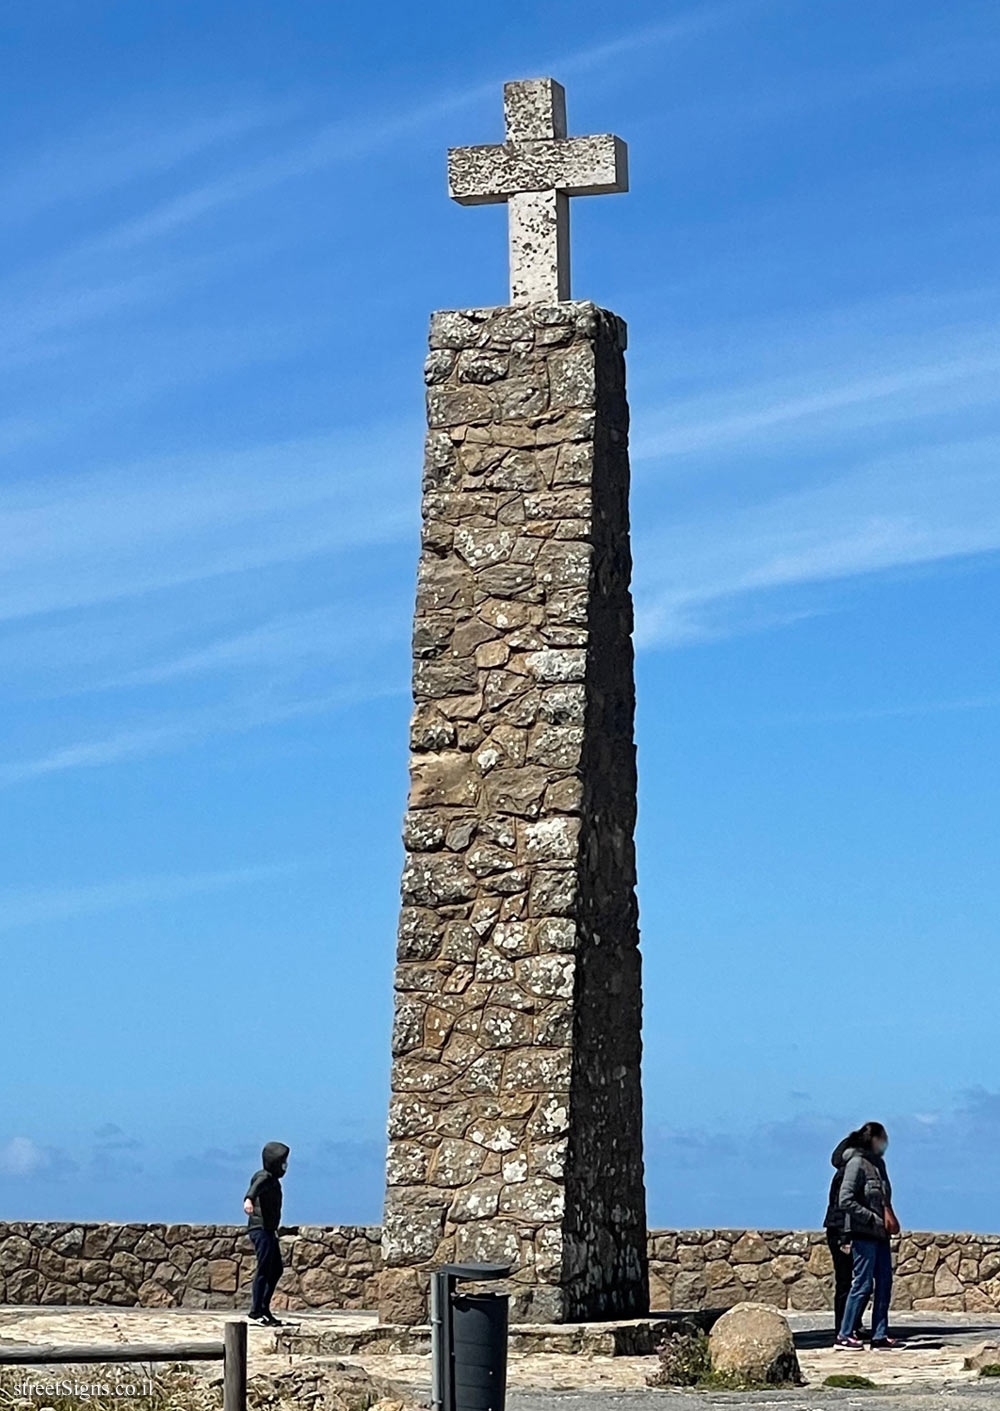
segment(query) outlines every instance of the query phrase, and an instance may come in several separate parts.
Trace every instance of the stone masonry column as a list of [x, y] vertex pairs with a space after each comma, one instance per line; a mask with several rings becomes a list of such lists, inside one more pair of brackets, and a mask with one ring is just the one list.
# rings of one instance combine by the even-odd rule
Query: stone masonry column
[[510, 1261], [515, 1267], [515, 1316], [539, 1322], [637, 1316], [648, 1308], [640, 1071], [641, 996], [634, 852], [636, 789], [624, 323], [585, 301], [437, 313], [431, 323], [422, 542], [413, 643], [415, 704], [397, 968], [381, 1306], [386, 1322], [424, 1322], [430, 1270], [449, 1260]]

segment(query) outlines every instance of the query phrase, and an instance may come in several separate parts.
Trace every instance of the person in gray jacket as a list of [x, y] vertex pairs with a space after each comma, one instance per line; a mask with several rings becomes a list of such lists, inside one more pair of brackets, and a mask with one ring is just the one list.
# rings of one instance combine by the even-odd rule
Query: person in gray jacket
[[[835, 1286], [834, 1337], [840, 1332], [845, 1310], [853, 1279], [853, 1263], [850, 1239], [844, 1232], [844, 1213], [840, 1208], [839, 1199], [847, 1158], [859, 1144], [860, 1134], [856, 1129], [840, 1142], [831, 1154], [831, 1163], [835, 1169], [830, 1187], [824, 1227], [833, 1265]], [[863, 1338], [862, 1321], [865, 1309], [861, 1307], [853, 1334], [858, 1340]]]
[[888, 1316], [892, 1293], [893, 1271], [890, 1238], [900, 1230], [892, 1206], [892, 1190], [884, 1160], [889, 1138], [881, 1123], [868, 1122], [856, 1133], [857, 1144], [844, 1152], [845, 1161], [838, 1202], [843, 1218], [844, 1237], [852, 1242], [853, 1278], [836, 1344], [839, 1349], [860, 1350], [864, 1344], [854, 1333], [863, 1308], [874, 1287], [871, 1346], [873, 1350], [890, 1350], [898, 1345], [898, 1341], [888, 1335]]

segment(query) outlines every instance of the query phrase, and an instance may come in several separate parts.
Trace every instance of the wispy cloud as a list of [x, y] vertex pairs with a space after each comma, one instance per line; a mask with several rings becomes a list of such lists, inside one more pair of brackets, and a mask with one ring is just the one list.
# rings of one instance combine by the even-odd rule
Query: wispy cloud
[[0, 1173], [10, 1176], [21, 1177], [30, 1177], [49, 1164], [46, 1151], [31, 1138], [23, 1136], [16, 1136], [11, 1138], [0, 1147]]
[[88, 475], [37, 480], [9, 492], [0, 515], [0, 535], [6, 546], [0, 569], [0, 620], [73, 608], [356, 546], [385, 543], [413, 532], [416, 478], [405, 472], [419, 451], [419, 430], [335, 436], [130, 465]]
[[741, 138], [746, 132], [788, 121], [801, 114], [874, 103], [881, 112], [892, 100], [943, 88], [967, 88], [973, 85], [994, 85], [1000, 48], [993, 35], [971, 32], [951, 43], [917, 48], [839, 70], [826, 64], [811, 71], [803, 64], [794, 79], [779, 86], [752, 87], [738, 77], [721, 98], [709, 97], [673, 116], [679, 130], [693, 130], [703, 137], [707, 132], [717, 138], [736, 132]]
[[106, 1122], [99, 1125], [94, 1131], [93, 1135], [101, 1141], [110, 1144], [119, 1143], [129, 1146], [136, 1146], [141, 1145], [135, 1139], [127, 1138], [122, 1128], [114, 1122]]
[[863, 575], [1000, 549], [1000, 438], [992, 437], [888, 455], [823, 484], [718, 514], [693, 517], [639, 535], [635, 560], [644, 567], [640, 580], [640, 640], [644, 645], [678, 643], [712, 630], [712, 615], [737, 596]]
[[[492, 75], [432, 98], [418, 99], [385, 116], [360, 111], [322, 126], [308, 136], [297, 135], [284, 151], [234, 167], [223, 176], [191, 186], [83, 243], [78, 254], [121, 252], [167, 236], [211, 214], [290, 181], [354, 162], [385, 149], [457, 112], [497, 96], [507, 73]], [[812, 83], [793, 93], [752, 95], [718, 110], [728, 122], [778, 121], [803, 108], [825, 103], [852, 102], [865, 96], [968, 79], [971, 65], [986, 70], [981, 43], [952, 45], [944, 54], [916, 53], [823, 83]], [[637, 27], [580, 48], [550, 55], [540, 65], [545, 71], [566, 77], [598, 68], [631, 53], [651, 51], [743, 21], [774, 8], [774, 0], [725, 0], [693, 7], [659, 23]], [[224, 125], [215, 139], [210, 121], [204, 128], [206, 144], [228, 135]], [[711, 105], [704, 105], [695, 119], [701, 128], [711, 119]], [[244, 115], [248, 132], [254, 126], [253, 115]], [[197, 127], [188, 140], [198, 142]], [[173, 145], [183, 151], [183, 137]], [[235, 134], [240, 118], [232, 120]], [[175, 150], [168, 141], [164, 152]], [[263, 114], [256, 125], [266, 125]]]
[[835, 425], [838, 434], [877, 422], [907, 420], [980, 403], [993, 405], [996, 399], [996, 377], [1000, 369], [1000, 348], [975, 355], [954, 357], [835, 383], [815, 390], [799, 391], [793, 383], [750, 386], [726, 396], [705, 397], [678, 404], [653, 419], [651, 427], [639, 434], [637, 460], [674, 456], [765, 436], [771, 445], [795, 435], [816, 435], [822, 421]]
[[361, 113], [322, 126], [309, 137], [300, 138], [282, 153], [236, 167], [222, 177], [203, 182], [148, 208], [142, 215], [130, 219], [87, 241], [76, 253], [82, 256], [128, 250], [164, 237], [212, 213], [293, 180], [353, 162], [390, 146], [402, 137], [476, 103], [498, 88], [495, 81], [478, 83], [398, 110], [388, 117], [377, 118]]
[[148, 906], [216, 892], [270, 883], [292, 875], [306, 867], [320, 864], [321, 859], [300, 859], [193, 874], [149, 876], [85, 886], [26, 891], [11, 889], [0, 890], [0, 930], [7, 930], [125, 909]]
[[247, 630], [217, 638], [196, 649], [132, 671], [113, 680], [99, 683], [101, 689], [164, 683], [186, 677], [251, 668], [256, 672], [273, 669], [276, 664], [326, 662], [349, 654], [354, 660], [377, 645], [403, 638], [407, 632], [408, 609], [391, 615], [374, 610], [375, 604], [344, 603], [272, 617]]
[[[292, 180], [362, 159], [485, 99], [496, 99], [508, 74], [497, 74], [445, 93], [414, 101], [381, 118], [361, 111], [321, 127], [308, 139], [299, 138], [282, 153], [246, 165], [217, 180], [201, 183], [148, 209], [144, 214], [120, 224], [86, 245], [88, 252], [128, 249], [167, 235], [215, 211]], [[595, 44], [551, 56], [543, 67], [557, 75], [583, 72], [631, 52], [668, 44], [743, 18], [766, 7], [772, 0], [723, 0], [719, 3], [696, 6], [663, 23], [635, 28]]]
[[322, 694], [295, 699], [237, 698], [217, 707], [174, 714], [134, 728], [121, 728], [105, 735], [61, 745], [35, 757], [0, 762], [0, 788], [72, 771], [101, 768], [174, 752], [201, 744], [212, 738], [254, 731], [298, 719], [319, 717], [351, 704], [399, 695], [405, 690], [403, 685], [369, 680], [342, 686]]
[[[47, 413], [14, 427], [15, 445], [30, 445], [32, 451], [65, 444], [71, 440], [95, 441], [103, 426], [116, 423], [123, 413], [138, 416], [155, 403], [251, 370], [259, 365], [280, 365], [305, 359], [321, 340], [318, 328], [278, 324], [204, 327], [175, 334], [160, 333], [145, 349], [142, 359], [129, 358], [127, 338], [109, 336], [105, 330], [84, 329], [80, 320], [69, 337], [18, 338], [7, 356], [0, 345], [0, 368], [61, 358], [86, 364], [87, 378], [65, 379], [66, 395], [51, 395]], [[94, 396], [94, 386], [101, 386], [100, 396]], [[3, 431], [0, 427], [0, 448], [3, 444]]]
[[145, 1143], [138, 1138], [128, 1135], [117, 1123], [108, 1122], [103, 1124], [93, 1133], [95, 1140], [90, 1156], [90, 1166], [94, 1175], [101, 1180], [139, 1176], [145, 1168], [139, 1154], [143, 1151]]
[[[689, 8], [676, 14], [669, 20], [637, 28], [587, 47], [553, 56], [544, 67], [557, 76], [586, 72], [630, 53], [679, 42], [729, 24], [737, 23], [774, 7], [774, 0], [722, 0], [722, 3], [709, 3]], [[490, 86], [496, 90], [496, 82]]]
[[9, 368], [35, 359], [44, 354], [60, 336], [116, 315], [127, 309], [162, 294], [171, 287], [171, 281], [158, 275], [144, 274], [124, 277], [119, 273], [95, 282], [50, 294], [36, 290], [18, 303], [7, 301], [3, 328], [0, 332], [0, 365]]
[[819, 725], [859, 723], [984, 711], [1000, 708], [1000, 694], [946, 700], [934, 699], [840, 711], [800, 713], [776, 718], [773, 723], [784, 725], [791, 724], [815, 724]]
[[[170, 298], [183, 285], [206, 275], [211, 259], [178, 261], [175, 252], [162, 268], [150, 268], [150, 247], [218, 213], [288, 183], [355, 162], [414, 139], [453, 114], [484, 102], [496, 103], [505, 74], [497, 74], [443, 93], [415, 97], [394, 110], [357, 111], [317, 127], [300, 101], [212, 113], [174, 124], [158, 115], [86, 130], [36, 156], [24, 170], [8, 179], [0, 216], [23, 218], [50, 205], [136, 186], [133, 213], [42, 259], [33, 270], [16, 269], [16, 282], [5, 290], [8, 313], [0, 340], [0, 363], [10, 366], [74, 352], [73, 333], [137, 307]], [[771, 0], [724, 0], [684, 10], [666, 22], [632, 29], [588, 46], [551, 56], [542, 67], [565, 76], [597, 68], [632, 52], [653, 50], [738, 21], [770, 6]], [[223, 157], [213, 174], [164, 194], [149, 198], [149, 177], [184, 174], [192, 158], [208, 155]], [[111, 379], [119, 399], [129, 399], [118, 375]], [[106, 406], [107, 387], [95, 404]], [[52, 415], [44, 419], [52, 435]], [[266, 134], [266, 147], [255, 139]]]
[[102, 737], [59, 746], [38, 757], [0, 763], [0, 787], [73, 770], [96, 768], [142, 758], [161, 753], [204, 738], [212, 732], [209, 723], [203, 719], [197, 722], [190, 718], [147, 727], [121, 730]]
[[[1000, 549], [1000, 421], [995, 403], [1000, 346], [987, 316], [997, 301], [995, 287], [876, 299], [802, 318], [766, 316], [751, 324], [699, 331], [682, 373], [665, 372], [659, 390], [648, 368], [639, 386], [634, 462], [645, 505], [635, 552], [639, 639], [643, 646], [677, 645], [777, 627], [836, 609], [834, 596], [804, 589]], [[676, 361], [666, 354], [651, 366], [671, 369]], [[682, 389], [672, 389], [670, 378], [686, 378]]]
[[0, 223], [23, 222], [50, 208], [71, 201], [75, 203], [175, 169], [190, 159], [224, 147], [264, 130], [278, 126], [299, 112], [300, 105], [287, 103], [280, 105], [262, 104], [250, 109], [230, 109], [175, 123], [161, 115], [137, 113], [127, 125], [119, 119], [114, 126], [96, 127], [61, 135], [58, 142], [33, 153], [20, 172], [10, 173], [0, 186]]

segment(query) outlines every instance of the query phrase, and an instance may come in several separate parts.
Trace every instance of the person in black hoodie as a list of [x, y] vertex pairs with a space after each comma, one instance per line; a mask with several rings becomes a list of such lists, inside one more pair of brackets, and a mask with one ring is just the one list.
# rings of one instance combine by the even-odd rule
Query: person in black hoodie
[[[845, 1168], [847, 1152], [858, 1145], [860, 1135], [856, 1130], [840, 1142], [831, 1155], [831, 1163], [835, 1169], [830, 1188], [824, 1226], [833, 1264], [835, 1283], [835, 1335], [840, 1331], [853, 1277], [853, 1263], [850, 1242], [844, 1231], [844, 1214], [839, 1205], [839, 1196]], [[859, 1310], [853, 1334], [859, 1340], [862, 1335], [862, 1320], [867, 1302], [867, 1298]]]
[[248, 1217], [248, 1235], [256, 1250], [257, 1267], [252, 1287], [252, 1306], [248, 1316], [250, 1320], [269, 1326], [280, 1326], [280, 1321], [270, 1311], [270, 1301], [284, 1268], [277, 1233], [281, 1221], [282, 1199], [281, 1177], [287, 1169], [289, 1146], [279, 1142], [269, 1142], [262, 1149], [262, 1167], [251, 1179], [244, 1201], [244, 1210]]

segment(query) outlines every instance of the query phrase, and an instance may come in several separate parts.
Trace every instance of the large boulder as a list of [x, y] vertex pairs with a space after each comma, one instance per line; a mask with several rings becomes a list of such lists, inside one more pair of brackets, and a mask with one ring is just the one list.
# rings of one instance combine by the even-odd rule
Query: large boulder
[[765, 1304], [746, 1302], [736, 1305], [718, 1319], [711, 1331], [709, 1345], [712, 1371], [750, 1382], [766, 1384], [800, 1383], [802, 1379], [789, 1323], [778, 1310]]

